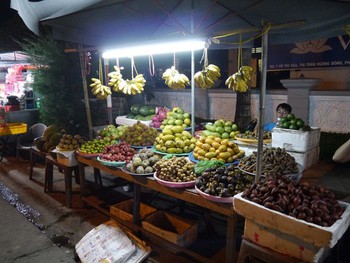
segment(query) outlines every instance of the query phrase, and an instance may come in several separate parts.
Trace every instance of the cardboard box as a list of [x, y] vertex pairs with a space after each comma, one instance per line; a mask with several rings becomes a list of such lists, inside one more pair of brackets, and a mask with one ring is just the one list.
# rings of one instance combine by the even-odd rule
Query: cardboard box
[[[129, 199], [127, 200], [114, 205], [110, 206], [110, 213], [115, 216], [125, 221], [132, 221], [133, 217], [133, 199]], [[140, 203], [140, 214], [141, 220], [145, 219], [148, 216], [156, 212], [158, 210], [157, 209], [151, 206], [147, 205], [143, 203]]]
[[330, 248], [318, 247], [310, 243], [308, 243], [302, 240], [295, 240], [292, 236], [276, 231], [272, 231], [268, 228], [265, 227], [250, 220], [246, 220], [244, 230], [244, 238], [260, 246], [271, 249], [283, 255], [285, 255], [302, 260], [304, 262], [319, 262], [327, 256]]
[[147, 217], [142, 222], [142, 227], [146, 230], [182, 247], [186, 247], [193, 243], [197, 239], [198, 225], [195, 221], [182, 218], [164, 211], [159, 211]]
[[[124, 116], [120, 116], [116, 117], [116, 124], [121, 125], [125, 125], [132, 126], [138, 122], [138, 120], [127, 118], [126, 119], [126, 115]], [[139, 121], [142, 123], [148, 126], [150, 125], [151, 121]]]
[[318, 146], [312, 149], [302, 153], [298, 152], [288, 151], [287, 152], [296, 159], [294, 160], [303, 167], [303, 170], [310, 168], [312, 165], [316, 164], [319, 160], [320, 147]]
[[53, 150], [53, 152], [57, 154], [56, 156], [58, 164], [59, 163], [70, 167], [74, 166], [77, 166], [78, 164], [77, 157], [76, 159], [75, 151], [61, 151], [57, 149]]
[[244, 232], [244, 237], [249, 240], [257, 244], [271, 249], [279, 253], [288, 255], [302, 260], [306, 262], [313, 262], [318, 260], [323, 257], [330, 248], [334, 247], [350, 225], [350, 204], [341, 202], [341, 204], [346, 208], [341, 219], [337, 220], [331, 227], [322, 227], [318, 225], [294, 218], [285, 214], [269, 209], [241, 197], [242, 193], [234, 195], [233, 204], [235, 212], [245, 217], [246, 221]]
[[302, 131], [289, 129], [277, 128], [272, 129], [272, 147], [278, 147], [283, 148], [288, 151], [299, 152], [305, 152], [310, 150], [318, 146], [319, 146], [320, 136], [320, 128], [315, 127], [311, 127], [311, 131]]

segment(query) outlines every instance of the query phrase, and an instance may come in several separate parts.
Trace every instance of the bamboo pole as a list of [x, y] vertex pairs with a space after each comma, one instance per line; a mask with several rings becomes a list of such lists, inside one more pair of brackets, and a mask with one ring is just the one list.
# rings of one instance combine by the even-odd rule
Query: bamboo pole
[[[79, 52], [80, 63], [81, 71], [82, 82], [83, 86], [84, 96], [84, 100], [86, 112], [88, 127], [90, 141], [93, 137], [93, 134], [92, 121], [90, 108], [88, 91], [87, 87], [86, 74], [84, 64], [84, 52], [82, 51], [83, 52]], [[81, 46], [80, 44], [80, 48], [81, 50]]]

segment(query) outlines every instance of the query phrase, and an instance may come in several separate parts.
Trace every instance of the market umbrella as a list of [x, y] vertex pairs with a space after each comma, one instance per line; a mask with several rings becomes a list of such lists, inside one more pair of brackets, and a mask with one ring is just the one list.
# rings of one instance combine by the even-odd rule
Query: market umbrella
[[[350, 2], [345, 0], [286, 0], [282, 1], [270, 0], [247, 0], [243, 1], [221, 0], [93, 0], [76, 1], [64, 0], [59, 1], [49, 0], [38, 2], [32, 2], [20, 0], [11, 0], [11, 7], [19, 11], [19, 14], [30, 29], [38, 34], [38, 23], [41, 22], [52, 27], [54, 38], [103, 48], [149, 40], [187, 37], [192, 35], [209, 37], [222, 32], [243, 29], [248, 36], [249, 29], [261, 28], [263, 23], [269, 23], [276, 25], [295, 23], [295, 27], [276, 27], [269, 32], [269, 43], [291, 43], [296, 41], [317, 39], [344, 34], [344, 26], [350, 23]], [[232, 46], [222, 43], [218, 45], [213, 45], [213, 48], [227, 48]], [[254, 36], [254, 31], [249, 34]]]

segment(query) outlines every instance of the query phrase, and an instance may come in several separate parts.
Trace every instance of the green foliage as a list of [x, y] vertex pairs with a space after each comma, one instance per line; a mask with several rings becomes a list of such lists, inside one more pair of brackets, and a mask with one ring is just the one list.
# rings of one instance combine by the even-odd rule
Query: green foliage
[[33, 89], [36, 95], [40, 96], [40, 106], [39, 110], [40, 118], [43, 122], [49, 125], [54, 124], [65, 129], [67, 132], [75, 134], [84, 134], [84, 130], [87, 130], [85, 109], [83, 102], [83, 93], [78, 53], [70, 53], [68, 54], [64, 52], [64, 43], [55, 41], [50, 36], [46, 36], [35, 39], [25, 39], [21, 44], [24, 51], [28, 54], [30, 58], [29, 62], [37, 67], [33, 72], [34, 78]]

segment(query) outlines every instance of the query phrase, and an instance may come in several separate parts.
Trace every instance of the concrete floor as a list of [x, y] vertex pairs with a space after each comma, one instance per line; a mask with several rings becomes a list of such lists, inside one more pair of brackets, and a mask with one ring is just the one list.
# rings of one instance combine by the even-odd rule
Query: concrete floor
[[[73, 188], [76, 192], [73, 196], [73, 204], [72, 208], [65, 207], [65, 194], [59, 191], [64, 189], [63, 175], [55, 172], [54, 193], [44, 193], [44, 163], [38, 163], [34, 169], [33, 180], [29, 180], [29, 164], [28, 160], [17, 161], [15, 157], [8, 156], [0, 164], [0, 192], [2, 196], [0, 200], [0, 243], [1, 247], [0, 254], [1, 262], [47, 262], [47, 257], [53, 262], [75, 262], [79, 260], [75, 254], [74, 246], [86, 233], [96, 226], [110, 219], [98, 210], [88, 207], [84, 207], [79, 194], [79, 185], [73, 181]], [[321, 162], [312, 168], [304, 171], [302, 179], [313, 183], [322, 182], [322, 178], [331, 176], [335, 179], [339, 170], [332, 162]], [[157, 248], [157, 252], [148, 258], [146, 262], [170, 262], [169, 259], [176, 258], [176, 262], [194, 262], [186, 257], [176, 257], [168, 251]], [[337, 262], [341, 263], [350, 262], [350, 258], [338, 255], [336, 261], [333, 256], [327, 263]], [[346, 190], [342, 189], [341, 197], [347, 199], [350, 188]], [[341, 251], [348, 251], [350, 243], [346, 242], [347, 246], [341, 245]], [[219, 228], [226, 225], [225, 223], [215, 225], [217, 231], [225, 233]], [[111, 183], [116, 178], [110, 178], [111, 182], [106, 177], [104, 183]], [[349, 233], [344, 240], [349, 241]], [[333, 186], [328, 182], [331, 180], [326, 180], [328, 186]], [[219, 258], [214, 262], [223, 262]], [[342, 172], [349, 172], [349, 168]]]

